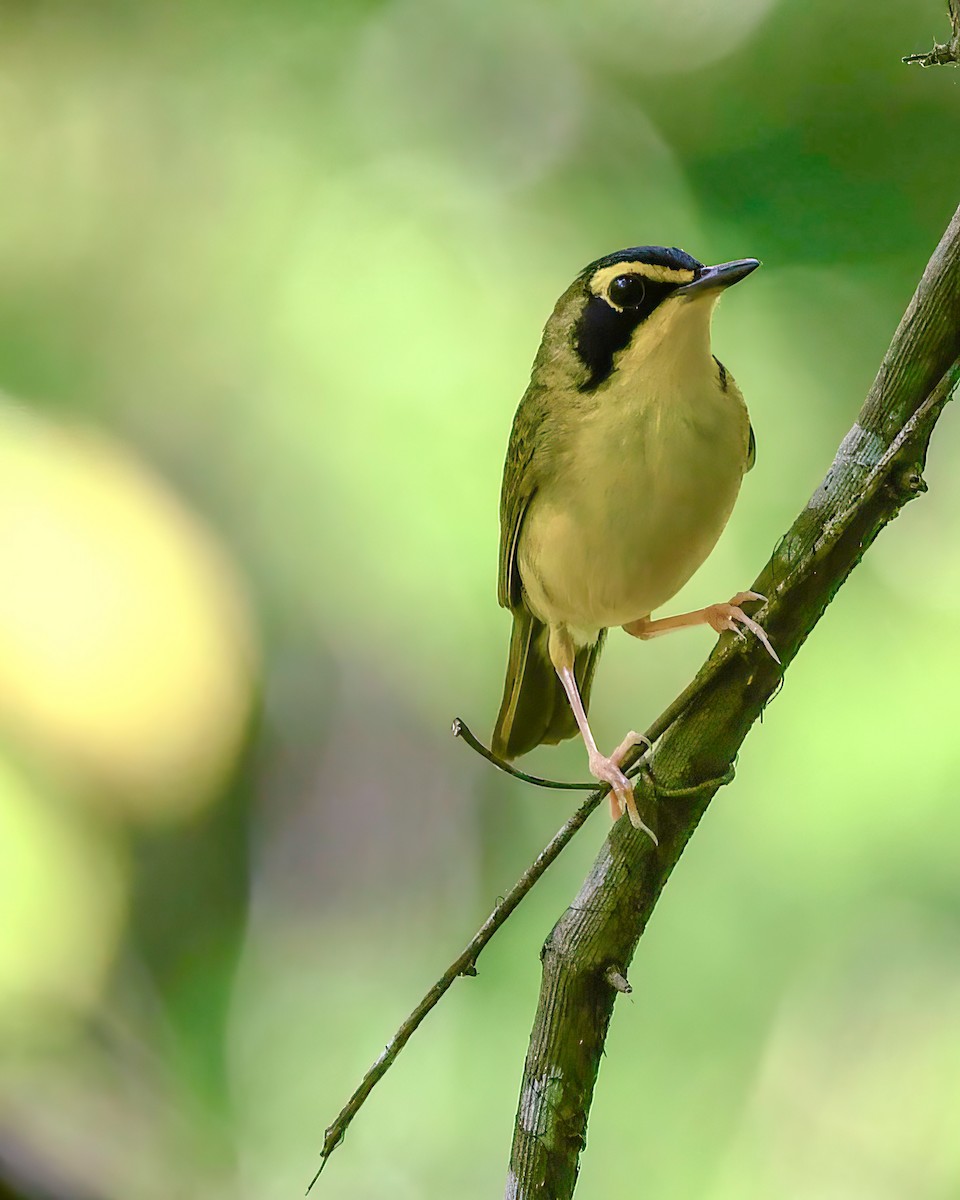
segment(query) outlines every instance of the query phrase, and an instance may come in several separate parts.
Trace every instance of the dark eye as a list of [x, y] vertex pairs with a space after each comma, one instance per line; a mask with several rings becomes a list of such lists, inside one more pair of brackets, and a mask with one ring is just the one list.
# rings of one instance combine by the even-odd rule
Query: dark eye
[[638, 275], [625, 274], [614, 278], [608, 288], [608, 296], [611, 302], [619, 307], [635, 307], [643, 301], [645, 293], [645, 285], [643, 279]]

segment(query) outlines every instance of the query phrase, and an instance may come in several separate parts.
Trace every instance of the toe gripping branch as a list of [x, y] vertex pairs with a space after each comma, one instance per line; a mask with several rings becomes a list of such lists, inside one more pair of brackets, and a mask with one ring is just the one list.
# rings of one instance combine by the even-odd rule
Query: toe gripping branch
[[[455, 718], [452, 723], [451, 731], [454, 737], [459, 738], [483, 758], [506, 774], [537, 787], [558, 790], [600, 792], [606, 793], [610, 788], [596, 780], [580, 782], [556, 781], [528, 774], [517, 769], [497, 756], [480, 741], [461, 718]], [[688, 798], [707, 790], [715, 790], [732, 782], [735, 775], [735, 765], [731, 764], [723, 775], [682, 788], [665, 788], [657, 783], [645, 754], [624, 771], [628, 778], [635, 779], [645, 773], [658, 799]], [[644, 738], [650, 750], [650, 738]]]

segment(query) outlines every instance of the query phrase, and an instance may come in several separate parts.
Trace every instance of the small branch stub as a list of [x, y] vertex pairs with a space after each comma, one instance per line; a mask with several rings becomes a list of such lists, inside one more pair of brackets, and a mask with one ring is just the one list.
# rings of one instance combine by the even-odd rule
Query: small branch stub
[[605, 972], [605, 977], [608, 983], [617, 991], [623, 994], [631, 994], [633, 989], [626, 977], [616, 965], [611, 964]]
[[905, 500], [909, 500], [922, 493], [927, 491], [928, 487], [917, 465], [913, 465], [903, 469], [897, 477], [897, 488]]

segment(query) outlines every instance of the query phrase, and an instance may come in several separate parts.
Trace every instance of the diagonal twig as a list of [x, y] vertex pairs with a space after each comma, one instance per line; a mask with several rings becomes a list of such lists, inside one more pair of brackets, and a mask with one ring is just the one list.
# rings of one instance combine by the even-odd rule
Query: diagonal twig
[[459, 738], [479, 755], [502, 772], [514, 778], [540, 788], [562, 790], [596, 791], [598, 787], [597, 781], [583, 782], [569, 782], [552, 780], [529, 774], [520, 770], [496, 755], [479, 740], [461, 718], [457, 717], [452, 722], [451, 732], [455, 738]]
[[[579, 830], [609, 792], [609, 786], [598, 788], [591, 783], [592, 793], [565, 823], [505, 896], [499, 900], [487, 919], [404, 1021], [366, 1073], [338, 1115], [325, 1131], [319, 1166], [307, 1188], [308, 1194], [321, 1174], [330, 1156], [341, 1142], [348, 1128], [376, 1085], [387, 1072], [415, 1031], [458, 977], [477, 975], [476, 962], [481, 952]], [[689, 687], [660, 715], [647, 732], [650, 743], [655, 742], [690, 701], [691, 691]], [[453, 733], [481, 752], [485, 749], [458, 718], [453, 725]], [[651, 783], [657, 794], [672, 798], [686, 795], [691, 789], [668, 791]], [[512, 770], [508, 772], [539, 786], [567, 786], [540, 780]], [[707, 786], [719, 787], [733, 779], [732, 769], [721, 778], [709, 781]], [[499, 760], [488, 753], [483, 755], [499, 766]], [[634, 774], [640, 767], [634, 763]]]

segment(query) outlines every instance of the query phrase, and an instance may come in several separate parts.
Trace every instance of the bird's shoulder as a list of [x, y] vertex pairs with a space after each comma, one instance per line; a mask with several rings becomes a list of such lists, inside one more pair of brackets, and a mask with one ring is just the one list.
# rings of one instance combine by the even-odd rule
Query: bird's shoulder
[[[732, 374], [714, 354], [713, 358], [717, 369], [718, 377], [717, 381], [722, 392], [730, 397], [733, 402], [741, 406], [746, 417], [746, 405], [743, 395]], [[748, 437], [747, 460], [745, 469], [746, 473], [751, 470], [755, 464], [756, 458], [756, 438], [752, 424], [747, 416]]]

